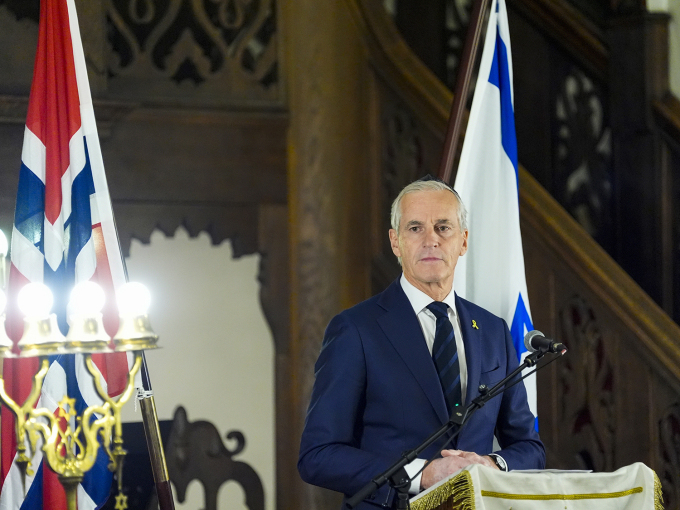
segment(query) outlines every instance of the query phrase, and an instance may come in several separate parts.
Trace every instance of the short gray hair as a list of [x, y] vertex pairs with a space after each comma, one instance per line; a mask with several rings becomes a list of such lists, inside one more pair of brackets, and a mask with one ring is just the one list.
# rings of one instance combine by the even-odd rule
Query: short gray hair
[[399, 229], [402, 211], [401, 210], [401, 201], [406, 194], [422, 191], [441, 191], [446, 190], [452, 192], [458, 202], [458, 220], [461, 231], [467, 230], [467, 211], [463, 202], [459, 195], [454, 189], [444, 182], [432, 179], [433, 180], [418, 180], [411, 183], [403, 188], [392, 204], [391, 211], [391, 226], [399, 235]]

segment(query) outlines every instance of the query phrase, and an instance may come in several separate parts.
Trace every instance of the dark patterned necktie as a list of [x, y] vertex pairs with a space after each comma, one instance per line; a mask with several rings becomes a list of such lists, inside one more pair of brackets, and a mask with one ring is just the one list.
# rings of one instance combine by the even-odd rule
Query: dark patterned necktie
[[432, 355], [438, 373], [450, 416], [454, 407], [461, 404], [461, 391], [460, 370], [456, 342], [453, 327], [448, 315], [448, 305], [442, 302], [434, 301], [426, 307], [436, 316], [436, 327]]

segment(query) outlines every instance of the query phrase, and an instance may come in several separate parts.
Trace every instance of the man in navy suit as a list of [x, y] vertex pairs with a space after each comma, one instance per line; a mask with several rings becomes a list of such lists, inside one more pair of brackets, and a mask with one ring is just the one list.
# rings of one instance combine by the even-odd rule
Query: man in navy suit
[[[477, 397], [480, 383], [491, 387], [518, 366], [518, 359], [506, 322], [489, 312], [455, 295], [453, 288], [454, 272], [458, 258], [467, 252], [468, 234], [465, 207], [456, 192], [441, 180], [420, 180], [405, 187], [392, 205], [392, 228], [389, 233], [392, 250], [402, 264], [403, 274], [383, 292], [337, 315], [328, 325], [316, 367], [316, 378], [302, 436], [298, 468], [304, 481], [351, 496], [395, 462], [403, 451], [413, 449], [449, 419], [451, 387], [463, 406]], [[544, 448], [534, 428], [534, 417], [529, 408], [524, 384], [520, 383], [507, 390], [480, 409], [463, 428], [453, 444], [439, 455], [442, 443], [433, 445], [405, 469], [412, 479], [410, 492], [415, 494], [464, 467], [476, 463], [500, 469], [543, 469], [545, 462]], [[449, 365], [455, 368], [455, 383], [445, 385], [439, 360], [433, 361], [432, 353], [440, 327], [452, 330], [455, 344]], [[385, 485], [356, 508], [368, 510], [380, 506], [392, 508], [395, 503], [394, 491]], [[437, 306], [446, 311], [439, 313], [441, 321], [449, 320], [451, 324], [438, 323], [433, 311]], [[432, 456], [438, 457], [426, 466], [421, 475], [416, 474]], [[494, 434], [501, 448], [493, 453]]]

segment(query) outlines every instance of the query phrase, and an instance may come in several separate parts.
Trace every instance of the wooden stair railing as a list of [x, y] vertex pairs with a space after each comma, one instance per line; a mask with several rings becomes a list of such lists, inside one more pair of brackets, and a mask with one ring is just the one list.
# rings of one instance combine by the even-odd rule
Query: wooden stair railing
[[[535, 328], [562, 340], [570, 349], [568, 354], [538, 376], [540, 432], [547, 448], [549, 468], [586, 468], [605, 472], [639, 460], [654, 468], [662, 481], [666, 508], [680, 509], [680, 328], [586, 232], [524, 168], [520, 167], [520, 211], [530, 300]], [[376, 129], [378, 169], [373, 194], [383, 212], [398, 189], [414, 178], [436, 168], [452, 97], [448, 89], [421, 63], [405, 43], [379, 0], [347, 0], [365, 41], [375, 91], [372, 122]], [[383, 287], [393, 276], [395, 271], [388, 245], [374, 253], [373, 280], [375, 288]], [[523, 0], [524, 7], [539, 17], [552, 17], [556, 25], [567, 26], [574, 20], [542, 0]], [[656, 115], [680, 132], [680, 103], [673, 99], [655, 104]], [[583, 29], [578, 39], [586, 46], [595, 45], [593, 65], [607, 56], [603, 45]], [[382, 216], [374, 234], [382, 235], [389, 221]], [[636, 232], [630, 232], [630, 250], [637, 250]]]

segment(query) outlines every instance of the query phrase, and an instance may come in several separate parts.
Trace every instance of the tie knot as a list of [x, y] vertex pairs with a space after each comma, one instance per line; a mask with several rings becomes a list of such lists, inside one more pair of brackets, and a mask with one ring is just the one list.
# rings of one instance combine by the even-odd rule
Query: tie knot
[[445, 317], [448, 318], [448, 310], [449, 306], [445, 303], [437, 301], [433, 301], [433, 302], [426, 306], [435, 316], [438, 319]]

